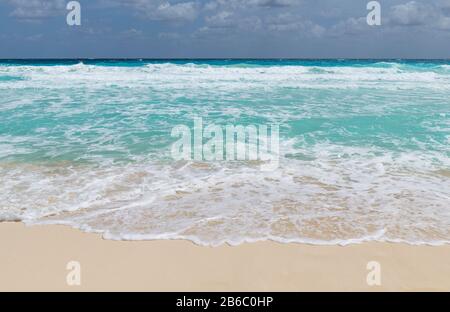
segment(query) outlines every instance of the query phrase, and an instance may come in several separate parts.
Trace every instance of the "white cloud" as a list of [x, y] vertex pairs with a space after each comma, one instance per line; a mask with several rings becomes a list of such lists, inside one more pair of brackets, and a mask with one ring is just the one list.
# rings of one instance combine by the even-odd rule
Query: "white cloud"
[[396, 5], [392, 7], [388, 20], [389, 24], [400, 26], [420, 26], [426, 28], [431, 28], [443, 30], [450, 30], [450, 17], [446, 16], [450, 13], [450, 0], [442, 0], [442, 1], [431, 3], [426, 3], [415, 1], [411, 1], [404, 4]]
[[151, 20], [175, 22], [188, 22], [196, 19], [200, 10], [200, 4], [196, 1], [176, 2], [164, 0], [103, 0], [102, 3], [104, 6], [115, 7], [120, 6], [130, 8], [141, 16]]
[[235, 26], [235, 22], [233, 18], [234, 13], [227, 11], [223, 11], [211, 16], [206, 16], [205, 21], [206, 25], [210, 27], [218, 27], [222, 28], [233, 27]]
[[283, 13], [291, 7], [301, 4], [302, 0], [213, 0], [206, 3], [203, 8], [205, 15], [205, 25], [198, 30], [196, 34], [209, 34], [214, 33], [218, 34], [235, 33], [236, 30], [244, 32], [253, 32], [262, 30], [269, 31], [273, 34], [278, 31], [283, 31], [294, 30], [302, 34], [308, 33], [309, 35], [318, 36], [323, 34], [324, 28], [309, 21], [300, 21], [300, 14], [288, 13]]
[[248, 0], [250, 1], [246, 1], [251, 5], [254, 5], [264, 7], [285, 7], [294, 6], [300, 4], [300, 0]]
[[231, 32], [237, 31], [256, 31], [262, 28], [262, 22], [260, 18], [255, 16], [236, 16], [236, 14], [232, 12], [226, 11], [221, 11], [216, 14], [205, 18], [205, 26], [199, 29], [201, 33], [205, 33], [218, 32], [223, 33], [227, 30]]
[[356, 18], [352, 17], [338, 23], [332, 27], [331, 28], [329, 33], [333, 36], [351, 35], [355, 35], [360, 34], [369, 29], [369, 27], [367, 23], [366, 17], [364, 17]]
[[195, 20], [198, 14], [198, 10], [196, 2], [188, 2], [173, 4], [168, 3], [170, 2], [166, 2], [161, 4], [157, 7], [155, 11], [147, 12], [148, 16], [154, 19], [174, 21], [191, 21]]
[[393, 6], [391, 10], [390, 19], [392, 23], [400, 25], [414, 25], [412, 26], [421, 25], [426, 25], [431, 20], [436, 17], [437, 13], [434, 7], [430, 5], [420, 3], [415, 1], [411, 1], [404, 4]]
[[299, 16], [289, 13], [280, 13], [280, 14], [267, 18], [267, 26], [270, 31], [281, 32], [290, 31], [288, 32], [293, 32], [293, 35], [309, 36], [320, 37], [325, 33], [325, 28], [308, 20], [301, 19]]
[[219, 9], [236, 10], [245, 10], [261, 8], [281, 8], [297, 6], [301, 4], [302, 0], [214, 0], [207, 2], [204, 6], [205, 10], [215, 10]]
[[20, 19], [29, 20], [33, 20], [45, 18], [56, 15], [61, 12], [65, 10], [66, 1], [62, 0], [8, 0], [8, 3], [13, 7], [13, 11], [9, 15]]

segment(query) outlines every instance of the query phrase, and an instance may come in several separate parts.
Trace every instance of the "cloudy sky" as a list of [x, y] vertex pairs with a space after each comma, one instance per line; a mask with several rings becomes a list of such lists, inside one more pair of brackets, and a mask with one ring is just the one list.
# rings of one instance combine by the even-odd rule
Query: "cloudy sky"
[[70, 58], [74, 57], [199, 58], [431, 58], [450, 58], [450, 0], [380, 0], [382, 12], [382, 26], [369, 26], [366, 21], [368, 0], [80, 0], [83, 25], [70, 27], [66, 22], [68, 0], [0, 0], [0, 58]]

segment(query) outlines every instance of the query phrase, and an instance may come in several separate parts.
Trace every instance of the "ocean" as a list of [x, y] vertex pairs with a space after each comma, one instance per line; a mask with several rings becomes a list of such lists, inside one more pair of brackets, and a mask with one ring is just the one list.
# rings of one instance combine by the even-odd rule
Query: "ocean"
[[[89, 232], [101, 233], [105, 239], [125, 240], [186, 239], [201, 245], [213, 246], [267, 240], [327, 245], [343, 245], [368, 241], [381, 241], [437, 245], [450, 243], [450, 61], [440, 60], [39, 60], [2, 60], [0, 64], [0, 221], [21, 221], [27, 224], [64, 224]], [[257, 126], [279, 125], [279, 165], [273, 170], [263, 170], [257, 161], [205, 160], [174, 160], [171, 151], [174, 141], [172, 130], [181, 124], [192, 128], [195, 118], [202, 118], [203, 124]]]

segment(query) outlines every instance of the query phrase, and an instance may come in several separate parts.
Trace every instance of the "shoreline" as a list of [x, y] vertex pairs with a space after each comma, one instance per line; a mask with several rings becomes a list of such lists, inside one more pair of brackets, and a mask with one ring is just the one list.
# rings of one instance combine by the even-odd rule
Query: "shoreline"
[[[3, 252], [0, 264], [0, 291], [234, 291], [450, 291], [450, 261], [450, 245], [434, 246], [422, 245], [418, 246], [399, 243], [366, 243], [344, 246], [326, 246], [292, 243], [283, 244], [270, 241], [243, 244], [238, 246], [202, 247], [188, 241], [165, 240], [147, 241], [123, 241], [103, 240], [99, 234], [85, 233], [67, 226], [55, 225], [43, 225], [27, 226], [22, 223], [0, 223], [0, 240]], [[81, 269], [81, 286], [69, 286], [66, 281], [69, 271], [66, 267], [72, 261], [79, 262]], [[373, 261], [380, 263], [381, 286], [369, 286], [366, 281], [368, 273], [367, 264]]]

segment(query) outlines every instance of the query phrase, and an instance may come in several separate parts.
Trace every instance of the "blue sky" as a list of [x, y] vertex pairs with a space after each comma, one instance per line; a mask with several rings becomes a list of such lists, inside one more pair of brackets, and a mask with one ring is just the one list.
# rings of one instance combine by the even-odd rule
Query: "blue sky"
[[369, 26], [366, 21], [368, 0], [154, 0], [80, 0], [83, 25], [70, 27], [66, 22], [68, 0], [0, 0], [0, 58], [88, 58], [101, 57], [194, 58], [395, 58], [450, 58], [450, 0], [413, 1], [403, 0], [380, 0], [382, 12], [382, 26]]

